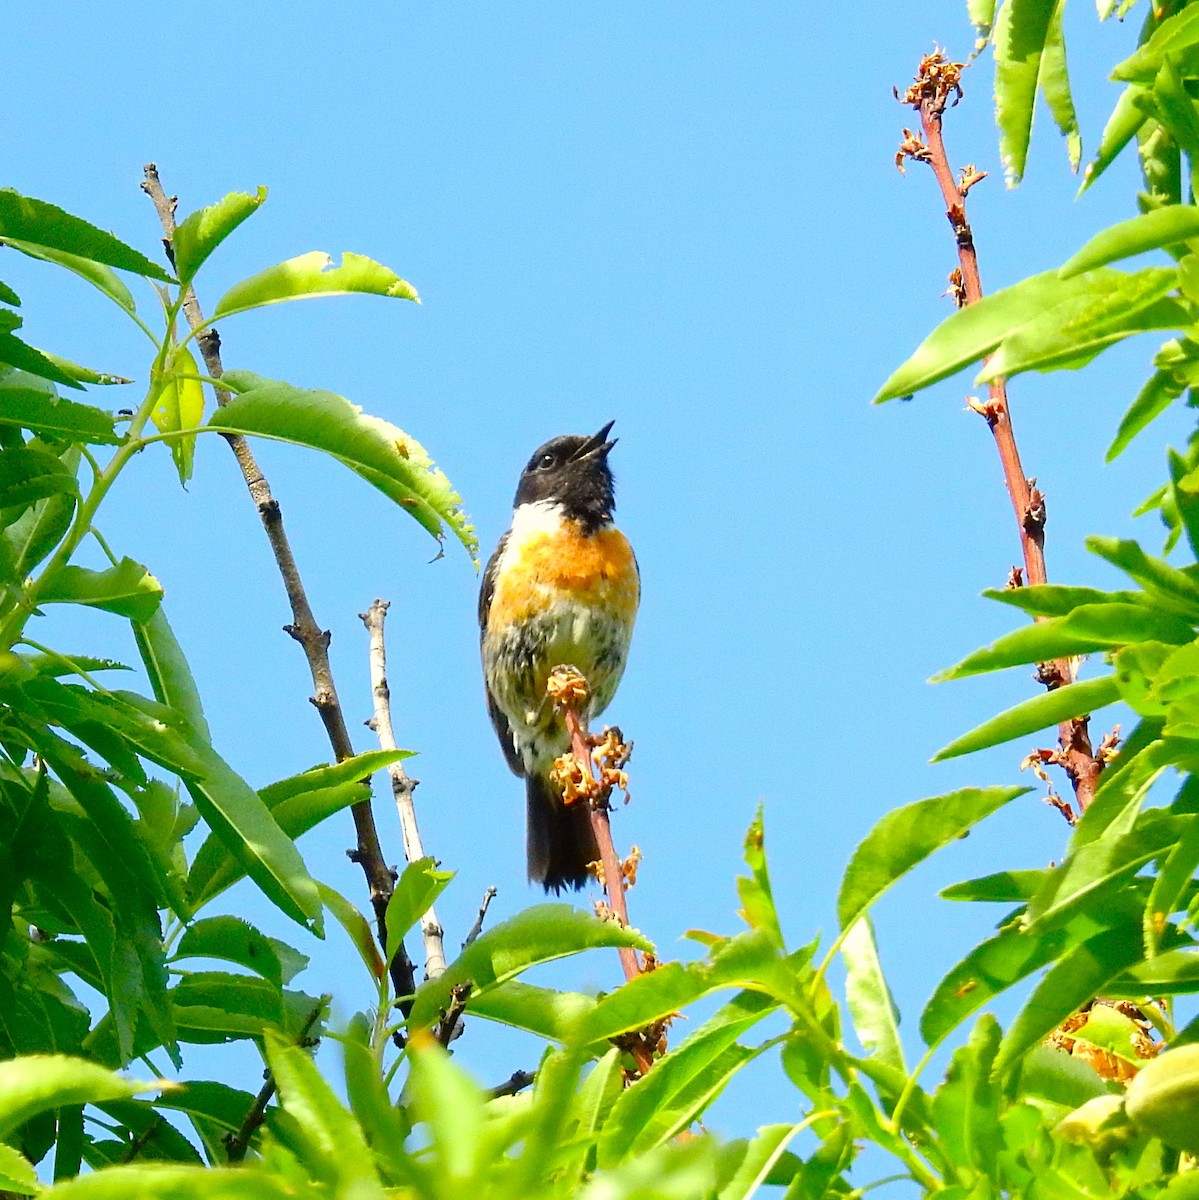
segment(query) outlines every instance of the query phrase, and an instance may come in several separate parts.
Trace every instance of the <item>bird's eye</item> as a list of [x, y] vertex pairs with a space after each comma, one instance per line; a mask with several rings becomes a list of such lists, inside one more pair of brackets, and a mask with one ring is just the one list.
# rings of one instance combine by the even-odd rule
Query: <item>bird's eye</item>
[[540, 456], [537, 462], [537, 469], [548, 469], [554, 466], [556, 462], [555, 456], [551, 453], [545, 453]]

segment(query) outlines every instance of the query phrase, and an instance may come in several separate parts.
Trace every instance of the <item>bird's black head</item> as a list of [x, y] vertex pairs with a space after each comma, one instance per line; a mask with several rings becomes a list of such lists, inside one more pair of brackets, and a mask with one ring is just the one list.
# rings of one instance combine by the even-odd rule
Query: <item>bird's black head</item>
[[536, 450], [521, 475], [514, 502], [516, 506], [543, 501], [561, 503], [565, 515], [592, 529], [611, 519], [615, 506], [613, 477], [606, 458], [617, 440], [606, 440], [614, 422], [609, 422], [592, 436], [564, 435], [550, 440]]

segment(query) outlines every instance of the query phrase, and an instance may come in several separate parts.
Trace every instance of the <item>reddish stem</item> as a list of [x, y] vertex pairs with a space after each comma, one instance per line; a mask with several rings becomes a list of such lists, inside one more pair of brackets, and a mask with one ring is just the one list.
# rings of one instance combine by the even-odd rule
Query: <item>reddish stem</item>
[[[961, 279], [962, 304], [976, 303], [983, 295], [977, 253], [965, 209], [967, 191], [981, 176], [971, 173], [960, 185], [953, 175], [942, 136], [942, 116], [949, 97], [957, 88], [957, 74], [947, 79], [942, 69], [951, 66], [939, 54], [925, 57], [917, 82], [905, 98], [919, 109], [925, 148], [916, 157], [929, 164], [939, 185], [956, 241]], [[988, 400], [982, 411], [992, 432], [1018, 528], [1027, 582], [1032, 585], [1047, 583], [1044, 549], [1045, 498], [1024, 472], [1014, 434], [1005, 382], [1001, 377], [988, 384]], [[1104, 762], [1093, 753], [1086, 716], [1060, 723], [1058, 761], [1070, 778], [1080, 809], [1085, 810], [1091, 803]], [[1075, 676], [1067, 659], [1042, 665], [1041, 679], [1050, 689], [1070, 684]]]

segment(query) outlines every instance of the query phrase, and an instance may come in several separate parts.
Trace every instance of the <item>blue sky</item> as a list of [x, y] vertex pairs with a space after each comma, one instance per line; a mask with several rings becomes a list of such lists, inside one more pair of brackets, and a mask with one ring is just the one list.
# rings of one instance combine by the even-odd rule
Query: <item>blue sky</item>
[[[543, 439], [617, 420], [618, 516], [642, 564], [643, 603], [626, 677], [609, 715], [635, 740], [632, 804], [614, 817], [617, 844], [638, 843], [646, 858], [629, 909], [664, 957], [690, 956], [686, 928], [734, 931], [741, 835], [761, 802], [784, 929], [796, 945], [832, 928], [836, 884], [854, 845], [889, 807], [965, 785], [1015, 782], [1027, 743], [935, 767], [926, 761], [941, 745], [1034, 689], [1021, 671], [933, 688], [927, 676], [1012, 626], [1014, 613], [977, 596], [1002, 582], [1019, 552], [993, 449], [981, 420], [964, 410], [965, 376], [907, 403], [871, 409], [868, 397], [943, 314], [953, 243], [928, 172], [892, 164], [901, 129], [915, 118], [892, 99], [934, 41], [962, 58], [973, 38], [958, 0], [847, 5], [636, 3], [210, 4], [200, 11], [130, 0], [118, 6], [8, 4], [0, 61], [14, 105], [0, 135], [7, 185], [66, 207], [154, 254], [159, 228], [137, 184], [151, 159], [186, 212], [231, 191], [270, 186], [268, 204], [220, 251], [199, 286], [207, 308], [235, 280], [304, 250], [359, 251], [394, 267], [421, 291], [423, 306], [365, 299], [285, 305], [223, 324], [226, 366], [339, 392], [419, 438], [456, 483], [489, 551], [506, 526], [519, 467]], [[451, 545], [443, 559], [416, 525], [348, 473], [300, 449], [261, 448], [320, 622], [331, 630], [337, 683], [360, 749], [371, 746], [365, 634], [356, 616], [377, 595], [392, 600], [389, 641], [397, 739], [411, 749], [424, 842], [459, 877], [439, 905], [451, 945], [461, 940], [486, 887], [497, 886], [496, 920], [539, 898], [524, 883], [522, 785], [508, 774], [485, 714], [477, 659], [474, 567]], [[182, 493], [165, 454], [145, 454], [106, 506], [102, 527], [116, 550], [146, 562], [166, 586], [168, 613], [196, 671], [217, 747], [252, 783], [266, 784], [328, 757], [267, 545], [224, 444], [201, 444], [193, 484]], [[1156, 431], [1109, 468], [1102, 454], [1153, 353], [1145, 342], [1113, 350], [1090, 372], [1020, 378], [1011, 391], [1024, 462], [1048, 496], [1050, 578], [1106, 584], [1111, 571], [1082, 552], [1084, 535], [1137, 532], [1128, 514], [1165, 472]], [[946, 119], [951, 156], [995, 172], [969, 199], [988, 290], [1061, 262], [1094, 231], [1131, 212], [1132, 174], [1123, 167], [1077, 203], [1061, 143], [1041, 113], [1025, 186], [1001, 185], [986, 59], [966, 75], [966, 101]], [[937, 900], [940, 885], [1007, 867], [1040, 866], [1060, 856], [1067, 830], [1034, 792], [910, 878], [876, 912], [882, 953], [916, 1051], [915, 1018], [935, 983], [1000, 914]], [[141, 336], [76, 283], [5, 252], [0, 273], [23, 295], [29, 339], [94, 367], [145, 378]], [[1135, 35], [1079, 6], [1068, 32], [1088, 155], [1117, 92], [1102, 79]], [[304, 988], [338, 990], [342, 1016], [370, 1002], [341, 939], [315, 944], [245, 887], [229, 906], [314, 955]], [[366, 906], [347, 815], [301, 843], [311, 870]], [[735, 1133], [791, 1113], [795, 1095], [766, 1064], [713, 1122]], [[456, 1052], [487, 1082], [532, 1065], [530, 1043], [475, 1022]], [[52, 633], [78, 651], [133, 654], [116, 618], [71, 623]], [[545, 974], [565, 985], [611, 987], [619, 978], [615, 956], [594, 957]], [[383, 785], [376, 806], [389, 858], [401, 856], [395, 812]], [[227, 1078], [222, 1051], [190, 1060]]]

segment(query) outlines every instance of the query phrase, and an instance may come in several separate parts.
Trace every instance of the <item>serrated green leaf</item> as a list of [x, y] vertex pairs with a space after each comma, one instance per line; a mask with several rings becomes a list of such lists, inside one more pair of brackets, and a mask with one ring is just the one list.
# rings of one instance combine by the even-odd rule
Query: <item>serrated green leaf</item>
[[777, 1001], [760, 993], [742, 992], [663, 1058], [656, 1062], [651, 1072], [628, 1087], [619, 1096], [605, 1120], [599, 1144], [597, 1162], [601, 1170], [610, 1168], [633, 1154], [639, 1154], [670, 1140], [697, 1120], [736, 1072], [755, 1056], [754, 1051], [738, 1045], [738, 1039], [777, 1008]]
[[1132, 404], [1122, 417], [1115, 436], [1106, 454], [1106, 461], [1111, 462], [1123, 452], [1135, 437], [1155, 419], [1169, 408], [1173, 402], [1179, 398], [1187, 386], [1185, 380], [1180, 380], [1173, 370], [1157, 370], [1142, 386]]
[[1058, 0], [1008, 0], [998, 12], [991, 38], [995, 60], [995, 103], [996, 121], [1000, 131], [1001, 154], [1009, 187], [1017, 183], [1023, 174], [1028, 148], [1045, 44]]
[[49, 203], [22, 195], [12, 189], [0, 189], [0, 240], [14, 240], [75, 255], [163, 282], [171, 282], [170, 276], [160, 267], [113, 236]]
[[[307, 786], [298, 786], [296, 781], [306, 777], [299, 776], [261, 790], [260, 797], [278, 826], [288, 838], [294, 841], [332, 815], [370, 797], [369, 785], [360, 779], [364, 773], [362, 760], [372, 761], [374, 755], [396, 757], [395, 753], [379, 751], [357, 756], [336, 767], [305, 773], [313, 778]], [[197, 899], [207, 902], [246, 875], [244, 866], [216, 835], [205, 840], [196, 854], [189, 877], [189, 885]], [[316, 781], [323, 778], [334, 781], [328, 786], [315, 786]], [[398, 757], [405, 757], [408, 752], [399, 752]], [[285, 794], [274, 789], [288, 789]], [[349, 763], [350, 771], [342, 770]], [[349, 777], [357, 771], [358, 778]]]
[[1195, 319], [1190, 307], [1165, 295], [1178, 284], [1176, 267], [1147, 268], [1132, 274], [1116, 272], [1091, 294], [1080, 294], [1034, 318], [1006, 338], [978, 374], [978, 384], [1032, 370], [1072, 369], [1085, 365], [1103, 350], [1128, 337], [1143, 332], [1187, 327]]
[[313, 1178], [325, 1183], [335, 1196], [373, 1195], [378, 1186], [371, 1155], [360, 1126], [342, 1105], [307, 1053], [271, 1031], [266, 1037], [266, 1056], [278, 1088], [283, 1109], [296, 1123], [303, 1140], [302, 1162]]
[[19, 240], [5, 238], [5, 244], [33, 258], [60, 266], [85, 279], [129, 314], [136, 314], [136, 306], [133, 296], [121, 278], [108, 266], [88, 258]]
[[1060, 278], [1068, 279], [1117, 261], [1154, 250], [1163, 250], [1199, 237], [1199, 209], [1191, 205], [1168, 205], [1113, 225], [1093, 237], [1060, 268]]
[[385, 956], [389, 964], [393, 960], [405, 936], [429, 909], [454, 876], [454, 872], [437, 870], [437, 860], [430, 856], [407, 864], [388, 903], [386, 913], [387, 945]]
[[1136, 541], [1090, 536], [1086, 540], [1087, 549], [1113, 565], [1122, 569], [1165, 607], [1184, 612], [1195, 620], [1199, 620], [1199, 585], [1183, 571], [1162, 560], [1146, 554]]
[[45, 436], [100, 445], [118, 445], [122, 439], [114, 430], [114, 418], [104, 410], [65, 399], [12, 381], [12, 375], [0, 377], [0, 424], [21, 427]]
[[1129, 57], [1115, 67], [1110, 77], [1117, 81], [1152, 84], [1166, 56], [1180, 54], [1199, 44], [1199, 12], [1188, 6], [1161, 21], [1148, 39]]
[[19, 1195], [33, 1195], [41, 1191], [42, 1187], [32, 1164], [15, 1148], [5, 1143], [0, 1143], [0, 1188], [9, 1193]]
[[57, 1184], [45, 1195], [51, 1200], [155, 1200], [295, 1200], [295, 1188], [282, 1176], [258, 1169], [195, 1166], [186, 1164], [148, 1162], [113, 1166]]
[[1027, 793], [1030, 789], [1009, 787], [982, 789], [971, 788], [917, 801], [886, 814], [857, 847], [842, 879], [837, 906], [839, 926], [845, 930], [860, 916], [896, 881], [940, 847], [965, 835], [971, 827], [1007, 803]]
[[0, 509], [22, 510], [30, 507], [37, 502], [56, 495], [77, 495], [78, 487], [74, 476], [55, 455], [30, 444], [0, 449]]
[[66, 1105], [130, 1097], [149, 1090], [157, 1090], [163, 1083], [130, 1080], [86, 1060], [60, 1055], [29, 1055], [0, 1063], [0, 1137], [5, 1137], [36, 1114]]
[[447, 525], [473, 556], [477, 550], [477, 539], [456, 492], [419, 443], [391, 423], [367, 415], [343, 397], [325, 391], [307, 391], [242, 372], [228, 372], [222, 378], [240, 393], [210, 418], [208, 428], [285, 441], [323, 451], [350, 468], [395, 501], [439, 540]]
[[581, 1019], [596, 1007], [597, 1001], [595, 997], [575, 992], [566, 992], [529, 984], [513, 979], [468, 999], [467, 1010], [471, 1015], [527, 1031], [547, 1040], [566, 1044]]
[[282, 968], [277, 954], [270, 940], [252, 925], [238, 917], [226, 915], [203, 919], [192, 924], [186, 929], [175, 950], [172, 961], [189, 958], [214, 958], [244, 966], [278, 987], [282, 986]]
[[1084, 170], [1082, 183], [1079, 190], [1079, 196], [1103, 173], [1136, 136], [1146, 119], [1145, 113], [1138, 103], [1138, 99], [1145, 94], [1141, 88], [1130, 86], [1123, 91], [1105, 125], [1095, 157]]
[[[0, 329], [0, 365], [26, 372], [33, 376], [79, 390], [83, 388], [80, 368], [69, 369], [53, 356], [31, 346], [13, 334], [10, 330], [21, 323], [18, 319], [6, 328]], [[0, 309], [0, 317], [7, 315]]]
[[1084, 605], [1097, 604], [1128, 604], [1145, 603], [1147, 599], [1142, 592], [1124, 591], [1103, 591], [1093, 588], [1047, 584], [1014, 588], [988, 589], [981, 593], [986, 598], [1008, 604], [1032, 615], [1049, 617], [1064, 616]]
[[515, 977], [535, 965], [593, 948], [625, 946], [646, 951], [653, 947], [637, 930], [624, 928], [612, 921], [604, 921], [564, 904], [544, 903], [530, 908], [484, 932], [439, 977], [425, 982], [418, 990], [409, 1023], [413, 1029], [427, 1028], [437, 1020], [441, 1010], [448, 1006], [452, 989], [463, 982], [471, 981], [474, 996]]
[[1076, 172], [1080, 166], [1082, 145], [1078, 122], [1069, 81], [1063, 25], [1064, 0], [1060, 0], [1054, 6], [1046, 34], [1038, 77], [1038, 85], [1057, 126], [1067, 144], [1067, 154], [1071, 169]]
[[1020, 903], [1028, 901], [1044, 881], [1045, 869], [1007, 870], [952, 885], [942, 889], [938, 894], [942, 899], [954, 901]]
[[744, 844], [744, 857], [752, 875], [737, 878], [738, 894], [742, 904], [741, 915], [751, 929], [762, 929], [770, 936], [780, 951], [785, 951], [785, 946], [772, 892], [764, 845], [764, 828], [762, 808], [760, 804], [756, 815], [747, 832]]
[[1108, 675], [1094, 680], [1082, 681], [1038, 695], [1011, 708], [977, 727], [937, 752], [931, 761], [939, 762], [1034, 733], [1063, 721], [1088, 714], [1118, 700], [1120, 696], [1119, 684], [1114, 675]]
[[[874, 398], [873, 404], [907, 396], [951, 376], [994, 351], [1009, 335], [1055, 306], [1066, 303], [1080, 295], [1098, 295], [1111, 281], [1104, 272], [1062, 280], [1056, 271], [1048, 271], [987, 295], [976, 303], [957, 310], [938, 325], [909, 359], [893, 373]], [[1112, 278], [1120, 273], [1110, 272]]]
[[364, 256], [345, 252], [340, 266], [334, 266], [332, 258], [326, 253], [313, 251], [276, 265], [234, 286], [218, 301], [213, 313], [213, 320], [270, 304], [305, 298], [359, 293], [419, 301], [415, 289], [391, 270]]
[[1005, 1034], [995, 1065], [995, 1073], [1002, 1076], [1018, 1063], [1022, 1055], [1041, 1041], [1062, 1021], [1094, 996], [1101, 994], [1106, 983], [1140, 960], [1143, 951], [1138, 927], [1123, 926], [1106, 930], [1071, 950], [1048, 970]]
[[186, 786], [206, 822], [268, 898], [287, 915], [319, 934], [322, 927], [322, 905], [315, 884], [293, 842], [280, 827], [257, 793], [208, 746], [197, 744], [194, 748], [202, 763], [202, 774], [185, 777]]
[[199, 693], [185, 656], [160, 606], [147, 620], [133, 621], [132, 628], [141, 659], [156, 699], [161, 703], [169, 706], [185, 718], [194, 735], [207, 742], [211, 740]]
[[267, 197], [267, 188], [259, 187], [253, 195], [235, 192], [227, 195], [216, 203], [191, 213], [177, 226], [171, 240], [175, 267], [180, 283], [185, 285], [193, 279], [199, 268], [217, 247], [243, 222], [258, 209]]
[[144, 622], [152, 618], [160, 606], [163, 594], [161, 584], [140, 564], [126, 557], [117, 565], [99, 572], [68, 564], [43, 576], [38, 582], [37, 599], [39, 603], [78, 603]]
[[841, 953], [846, 965], [846, 1000], [859, 1040], [866, 1052], [907, 1075], [899, 1032], [899, 1015], [881, 967], [872, 924], [868, 914], [862, 914], [849, 928], [842, 942]]
[[1046, 619], [1007, 634], [988, 647], [978, 650], [954, 666], [933, 676], [931, 682], [938, 683], [1015, 666], [1071, 657], [1138, 642], [1158, 641], [1182, 644], [1194, 638], [1194, 630], [1186, 620], [1141, 604], [1101, 603], [1081, 605], [1065, 616]]

